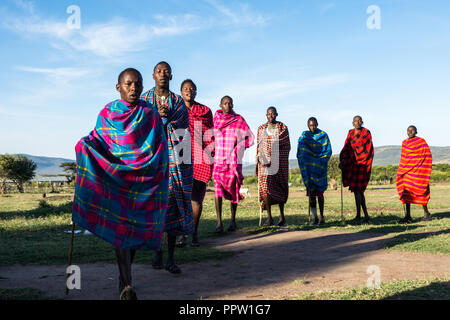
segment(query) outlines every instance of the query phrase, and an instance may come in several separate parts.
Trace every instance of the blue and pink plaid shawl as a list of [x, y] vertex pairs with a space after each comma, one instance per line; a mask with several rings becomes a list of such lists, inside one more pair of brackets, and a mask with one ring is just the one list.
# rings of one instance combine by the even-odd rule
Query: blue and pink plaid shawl
[[328, 135], [323, 131], [318, 128], [313, 134], [309, 130], [303, 132], [298, 141], [297, 158], [304, 185], [312, 191], [310, 192], [318, 191], [322, 193], [327, 189], [328, 185], [327, 176], [328, 162], [332, 154], [331, 144]]
[[[162, 118], [164, 125], [169, 147], [169, 199], [164, 231], [174, 236], [192, 233], [194, 230], [194, 224], [191, 200], [191, 196], [193, 181], [193, 167], [191, 159], [191, 136], [189, 128], [189, 112], [181, 96], [175, 94], [170, 91], [169, 98], [169, 114], [167, 118]], [[148, 101], [157, 111], [157, 106], [156, 97], [154, 93], [155, 87], [142, 95], [141, 99]]]
[[139, 249], [156, 250], [160, 247], [168, 201], [168, 147], [160, 116], [149, 104], [141, 100], [135, 107], [121, 100], [117, 100], [107, 105], [100, 113], [95, 129], [86, 137], [82, 138], [76, 146], [77, 170], [76, 187], [72, 215], [73, 222], [117, 247], [128, 249]]

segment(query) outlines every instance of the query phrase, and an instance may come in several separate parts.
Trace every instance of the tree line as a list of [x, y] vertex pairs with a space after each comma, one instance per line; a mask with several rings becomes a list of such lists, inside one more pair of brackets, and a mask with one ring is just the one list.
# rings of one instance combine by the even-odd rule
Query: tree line
[[[398, 165], [389, 165], [387, 166], [373, 166], [372, 169], [370, 183], [373, 184], [392, 184], [396, 182], [396, 180]], [[336, 189], [341, 181], [341, 171], [339, 168], [339, 156], [332, 156], [328, 163], [328, 180], [331, 188]], [[450, 181], [450, 164], [433, 164], [430, 180], [433, 182], [443, 182]], [[289, 183], [293, 186], [303, 186], [303, 183], [299, 168], [294, 168], [290, 170], [289, 179]], [[246, 177], [244, 183], [247, 184], [257, 183], [257, 177], [253, 176], [254, 177]]]
[[[0, 156], [0, 194], [4, 194], [7, 193], [9, 184], [13, 184], [20, 193], [24, 193], [24, 184], [30, 182], [36, 175], [37, 164], [32, 160], [25, 156], [19, 155], [14, 155], [4, 154]], [[66, 174], [64, 175], [69, 183], [75, 179], [76, 171], [76, 163], [71, 162], [69, 163], [62, 163], [60, 166]]]

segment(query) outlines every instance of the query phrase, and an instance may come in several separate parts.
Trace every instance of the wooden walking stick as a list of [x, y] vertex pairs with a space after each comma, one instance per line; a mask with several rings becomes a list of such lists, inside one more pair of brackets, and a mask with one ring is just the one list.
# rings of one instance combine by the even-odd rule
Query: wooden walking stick
[[259, 199], [260, 182], [259, 179], [258, 173], [259, 167], [258, 169], [259, 162], [258, 164], [258, 159], [257, 157], [256, 166], [256, 174], [258, 190], [257, 194], [258, 200], [257, 199], [259, 206], [260, 211], [259, 214], [259, 227], [261, 227], [262, 221], [262, 212], [263, 214], [262, 204]]
[[310, 199], [308, 196], [308, 222], [311, 222], [311, 218], [310, 214], [311, 208]]
[[[73, 246], [74, 236], [75, 228], [75, 224], [72, 220], [72, 228], [70, 244], [69, 252], [68, 263], [68, 267], [71, 266], [72, 260]], [[67, 274], [66, 281], [66, 295], [70, 294], [69, 293], [69, 289], [67, 285], [67, 279], [69, 278], [69, 274]]]
[[344, 219], [343, 210], [343, 184], [342, 175], [341, 177], [341, 221], [342, 221], [346, 220]]

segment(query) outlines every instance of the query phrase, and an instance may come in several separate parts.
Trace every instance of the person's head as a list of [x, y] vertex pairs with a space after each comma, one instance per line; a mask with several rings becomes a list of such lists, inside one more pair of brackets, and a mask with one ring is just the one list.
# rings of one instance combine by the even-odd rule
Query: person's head
[[220, 106], [221, 110], [222, 108], [223, 113], [228, 114], [232, 111], [233, 107], [233, 99], [229, 96], [225, 96], [221, 99]]
[[275, 107], [272, 106], [267, 109], [266, 116], [269, 123], [276, 123], [276, 119], [278, 115], [277, 111]]
[[358, 115], [353, 118], [353, 122], [352, 123], [355, 129], [359, 129], [358, 130], [362, 128], [363, 122], [362, 117]]
[[313, 133], [317, 130], [318, 126], [318, 122], [316, 118], [314, 117], [310, 117], [307, 122], [307, 125], [311, 133]]
[[181, 87], [181, 95], [184, 101], [188, 103], [193, 103], [196, 97], [197, 92], [197, 88], [194, 82], [190, 79], [187, 79], [182, 82]]
[[161, 62], [160, 62], [154, 67], [153, 78], [155, 81], [155, 87], [163, 88], [165, 89], [169, 89], [169, 84], [172, 79], [172, 70], [170, 66], [167, 62], [163, 61]]
[[416, 136], [417, 132], [417, 128], [413, 125], [412, 125], [407, 128], [407, 134], [409, 138], [414, 138]]
[[137, 70], [133, 68], [128, 68], [121, 72], [118, 78], [118, 82], [116, 86], [116, 90], [120, 93], [121, 99], [133, 105], [139, 101], [141, 94], [143, 90], [143, 79], [141, 73]]

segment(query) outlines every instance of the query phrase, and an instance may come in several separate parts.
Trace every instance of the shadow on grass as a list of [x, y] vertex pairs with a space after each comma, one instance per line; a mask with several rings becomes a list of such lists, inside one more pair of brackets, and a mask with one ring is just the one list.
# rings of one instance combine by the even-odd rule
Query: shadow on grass
[[405, 291], [399, 293], [385, 298], [383, 300], [450, 300], [450, 281], [446, 282], [435, 282], [428, 285], [427, 286]]
[[308, 231], [312, 230], [327, 231], [363, 232], [384, 234], [397, 233], [403, 232], [415, 229], [419, 227], [418, 225], [410, 224], [398, 224], [399, 217], [395, 215], [379, 215], [371, 218], [368, 223], [357, 222], [353, 220], [347, 220], [343, 221], [332, 217], [329, 221], [326, 216], [326, 225], [313, 225], [302, 215], [297, 215], [295, 216], [291, 216], [291, 220], [295, 220], [295, 224], [289, 223], [284, 227], [272, 226], [266, 226], [258, 227], [258, 220], [256, 219], [249, 220], [246, 224], [253, 224], [257, 226], [253, 227], [244, 227], [242, 231], [252, 234], [265, 233], [274, 233], [290, 231]]
[[5, 221], [12, 220], [18, 218], [40, 218], [47, 217], [53, 215], [72, 213], [72, 206], [73, 202], [71, 201], [66, 203], [58, 205], [53, 205], [49, 203], [44, 207], [34, 209], [21, 211], [1, 212], [0, 215], [0, 221], [4, 220]]
[[390, 241], [386, 244], [386, 248], [391, 248], [400, 245], [414, 242], [427, 238], [429, 238], [445, 234], [449, 234], [450, 233], [450, 229], [446, 229], [444, 230], [436, 231], [432, 232], [410, 233], [402, 234], [394, 236], [391, 241]]
[[432, 213], [432, 217], [435, 218], [443, 219], [446, 218], [450, 218], [450, 212], [441, 212], [433, 214]]
[[[46, 265], [67, 263], [71, 236], [70, 213], [64, 213], [67, 217], [67, 224], [52, 225], [47, 223], [41, 225], [35, 221], [28, 222], [19, 228], [6, 229], [2, 227], [0, 231], [0, 266], [17, 264], [28, 265], [33, 264]], [[103, 262], [116, 263], [116, 258], [113, 245], [91, 234], [86, 235], [83, 228], [76, 226], [75, 230], [81, 233], [75, 233], [72, 262], [76, 264]], [[235, 252], [227, 252], [204, 246], [192, 247], [188, 244], [186, 248], [175, 250], [175, 261], [180, 264], [208, 260], [219, 260], [233, 256]], [[146, 250], [139, 250], [134, 261], [138, 263], [151, 264], [155, 252]], [[30, 210], [27, 214], [36, 218], [49, 218], [56, 213], [53, 208]], [[165, 241], [163, 247], [165, 258], [167, 254], [167, 245]], [[60, 209], [58, 205], [56, 212]]]

